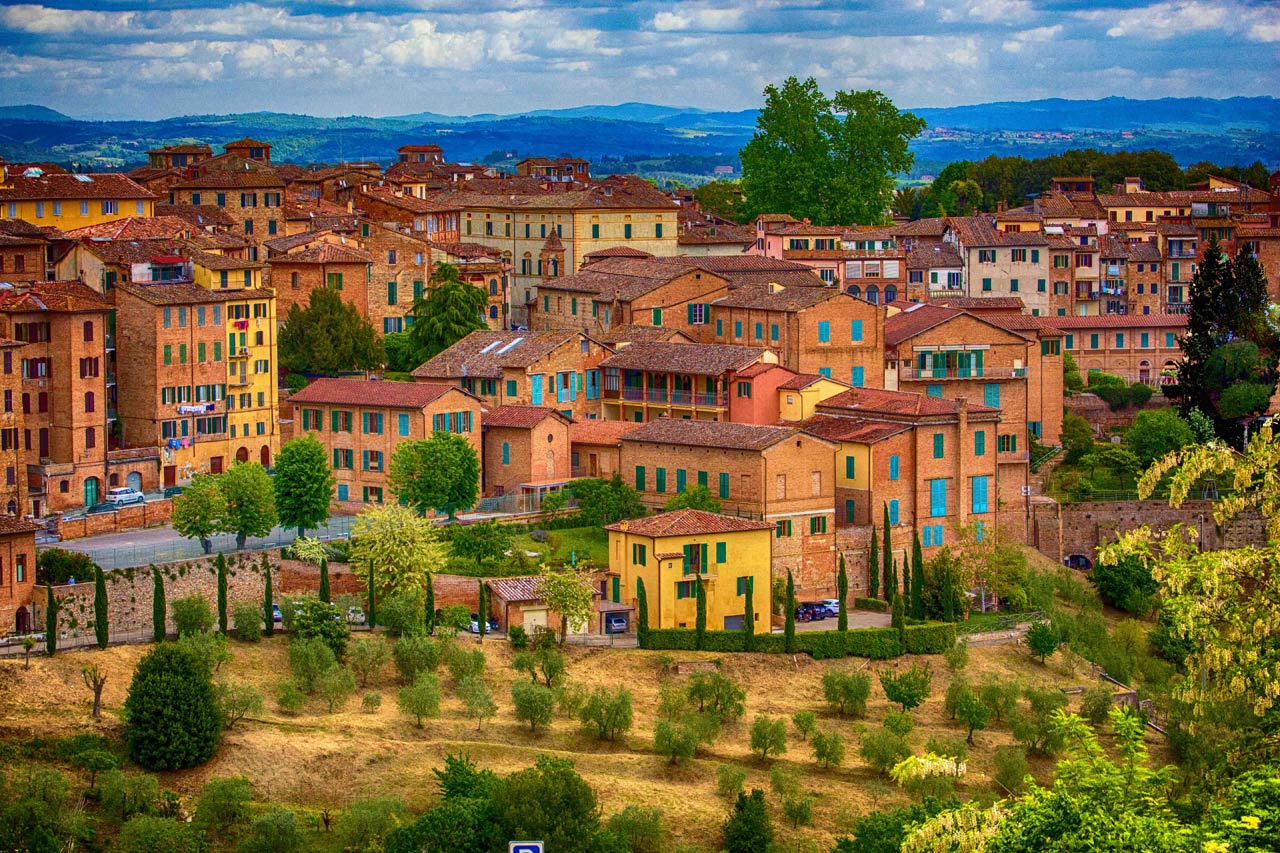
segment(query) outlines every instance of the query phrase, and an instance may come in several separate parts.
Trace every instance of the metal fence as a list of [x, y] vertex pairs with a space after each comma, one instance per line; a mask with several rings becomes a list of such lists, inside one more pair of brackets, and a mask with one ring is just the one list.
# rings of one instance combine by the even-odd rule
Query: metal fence
[[[92, 633], [64, 633], [59, 634], [57, 642], [57, 651], [64, 651], [96, 646], [96, 635]], [[153, 632], [148, 631], [111, 632], [108, 645], [129, 645], [153, 642]], [[0, 657], [22, 657], [25, 653], [19, 638], [7, 638], [9, 642], [0, 644]], [[37, 638], [37, 643], [31, 652], [32, 656], [44, 655], [45, 651], [45, 640], [43, 634], [31, 635]]]

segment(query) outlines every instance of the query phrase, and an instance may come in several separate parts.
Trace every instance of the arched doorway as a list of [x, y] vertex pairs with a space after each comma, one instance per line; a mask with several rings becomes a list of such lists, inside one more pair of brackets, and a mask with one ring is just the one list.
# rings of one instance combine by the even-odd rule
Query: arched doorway
[[260, 450], [260, 463], [265, 467], [269, 467], [271, 462], [271, 453], [269, 445], [263, 445]]
[[1088, 571], [1092, 569], [1092, 562], [1087, 556], [1079, 554], [1073, 554], [1064, 559], [1064, 564], [1070, 568], [1083, 571]]
[[97, 505], [101, 489], [100, 479], [94, 477], [89, 477], [84, 481], [83, 488], [84, 503], [86, 507]]
[[1139, 361], [1138, 381], [1144, 383], [1150, 382], [1151, 378], [1151, 366], [1149, 361], [1145, 360]]
[[242, 446], [237, 450], [236, 457], [237, 462], [243, 463], [248, 461], [249, 457], [249, 453], [248, 448]]
[[31, 633], [31, 619], [29, 610], [26, 606], [17, 608], [15, 619], [15, 634], [22, 635]]
[[884, 292], [884, 300], [886, 304], [896, 301], [898, 297], [898, 291], [894, 285], [886, 285]]
[[142, 475], [138, 472], [130, 472], [127, 476], [127, 486], [130, 488], [140, 492], [142, 491]]
[[879, 304], [879, 288], [874, 285], [868, 285], [865, 290], [865, 297], [867, 301], [873, 304]]
[[6, 509], [8, 515], [13, 516], [17, 515], [17, 506], [16, 501], [10, 500], [7, 505]]

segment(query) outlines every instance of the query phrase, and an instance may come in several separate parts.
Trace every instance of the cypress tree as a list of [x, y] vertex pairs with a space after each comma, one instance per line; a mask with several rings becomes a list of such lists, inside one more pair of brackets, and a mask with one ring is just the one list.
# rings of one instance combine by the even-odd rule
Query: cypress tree
[[153, 640], [158, 643], [163, 642], [166, 638], [166, 606], [163, 577], [159, 569], [153, 566]]
[[895, 594], [893, 598], [891, 616], [891, 626], [901, 633], [905, 630], [905, 606], [901, 594]]
[[424, 623], [427, 636], [433, 635], [435, 624], [435, 600], [434, 593], [433, 574], [428, 574], [425, 591], [424, 604]]
[[925, 616], [923, 600], [924, 582], [924, 563], [918, 530], [913, 530], [912, 563], [910, 577], [911, 613], [913, 618], [923, 620]]
[[228, 625], [227, 614], [227, 567], [224, 555], [219, 553], [215, 560], [215, 564], [217, 575], [217, 605], [218, 625], [221, 633], [226, 634]]
[[645, 586], [643, 579], [637, 579], [637, 605], [638, 613], [637, 636], [640, 647], [645, 649], [649, 628], [647, 598]]
[[880, 592], [880, 560], [878, 546], [877, 532], [874, 524], [872, 524], [868, 574], [869, 586], [869, 597], [873, 599], [879, 598]]
[[704, 649], [706, 629], [707, 609], [705, 586], [700, 575], [696, 582], [696, 611], [695, 634], [695, 649], [700, 651]]
[[892, 548], [890, 518], [887, 504], [884, 504], [884, 528], [882, 557], [883, 561], [883, 590], [886, 602], [892, 602], [896, 587], [894, 580], [894, 565], [892, 555]]
[[846, 603], [848, 592], [848, 581], [844, 554], [840, 553], [839, 570], [837, 580], [838, 608], [838, 617], [837, 630], [841, 632], [848, 631], [848, 617]]
[[101, 649], [105, 649], [108, 645], [109, 635], [108, 606], [104, 574], [101, 567], [95, 566], [94, 622], [97, 646]]
[[320, 571], [319, 586], [319, 599], [329, 604], [332, 600], [327, 559], [322, 558], [319, 567]]
[[57, 628], [58, 606], [54, 596], [51, 583], [47, 585], [47, 597], [45, 623], [46, 651], [50, 657], [55, 654], [57, 646]]
[[264, 634], [269, 637], [274, 635], [274, 609], [271, 566], [268, 558], [264, 553], [262, 563], [262, 571], [264, 578], [264, 598], [263, 602], [264, 624]]
[[479, 580], [478, 601], [477, 624], [479, 632], [479, 640], [482, 642], [486, 633], [488, 613], [487, 602], [487, 588], [483, 579]]
[[745, 652], [752, 652], [755, 648], [754, 609], [753, 594], [754, 578], [749, 577], [746, 587], [744, 607], [744, 631], [743, 648]]
[[784, 651], [789, 654], [794, 654], [796, 650], [795, 630], [795, 620], [796, 600], [794, 583], [792, 573], [788, 570], [786, 588], [786, 606], [784, 628]]
[[374, 567], [371, 560], [368, 567], [368, 610], [367, 625], [371, 630], [376, 624], [374, 574]]

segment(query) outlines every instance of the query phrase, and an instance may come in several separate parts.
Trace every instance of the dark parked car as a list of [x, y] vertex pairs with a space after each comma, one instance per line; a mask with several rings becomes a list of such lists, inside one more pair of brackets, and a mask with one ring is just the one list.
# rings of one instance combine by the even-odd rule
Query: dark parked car
[[820, 607], [814, 603], [808, 602], [798, 604], [795, 615], [796, 621], [803, 622], [807, 622], [825, 618], [826, 614], [825, 609]]

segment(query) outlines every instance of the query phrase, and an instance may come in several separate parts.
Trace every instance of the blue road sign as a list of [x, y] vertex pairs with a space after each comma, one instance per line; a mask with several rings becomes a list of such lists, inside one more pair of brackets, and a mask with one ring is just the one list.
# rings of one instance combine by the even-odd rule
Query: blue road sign
[[544, 841], [513, 841], [509, 843], [509, 853], [545, 853]]

